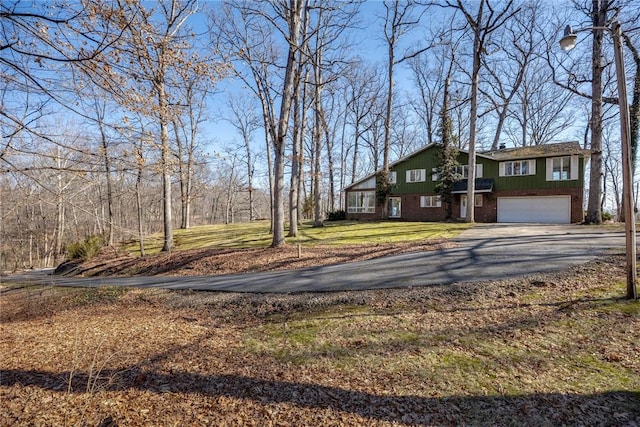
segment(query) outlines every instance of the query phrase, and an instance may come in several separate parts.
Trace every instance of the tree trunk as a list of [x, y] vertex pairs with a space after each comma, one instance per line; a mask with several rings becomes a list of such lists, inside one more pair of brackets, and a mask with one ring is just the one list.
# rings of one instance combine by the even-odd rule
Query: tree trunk
[[304, 7], [302, 0], [290, 0], [287, 20], [289, 27], [289, 43], [287, 61], [284, 80], [276, 138], [274, 142], [274, 161], [275, 165], [274, 178], [275, 189], [274, 194], [274, 226], [271, 247], [279, 247], [285, 244], [284, 224], [285, 220], [284, 203], [284, 190], [285, 148], [288, 125], [294, 91], [296, 55], [299, 45], [302, 15]]
[[356, 181], [357, 162], [358, 158], [359, 144], [359, 127], [360, 121], [357, 117], [354, 126], [354, 146], [352, 163], [351, 180], [351, 184]]
[[111, 160], [109, 156], [108, 144], [103, 122], [101, 117], [97, 120], [101, 138], [102, 152], [105, 170], [105, 174], [107, 189], [107, 211], [108, 233], [106, 242], [108, 246], [113, 246], [114, 242], [114, 226], [113, 203], [113, 188], [111, 172]]
[[302, 101], [301, 103], [298, 92], [298, 86], [295, 91], [293, 102], [294, 116], [293, 121], [294, 125], [293, 134], [293, 141], [291, 165], [289, 204], [289, 220], [290, 224], [288, 237], [298, 237], [298, 221], [300, 217], [300, 199], [299, 195], [300, 185], [300, 178], [302, 166], [301, 159], [302, 158], [304, 134], [306, 117], [306, 109], [304, 108], [306, 95], [306, 90], [303, 89]]
[[475, 202], [474, 204], [475, 188], [476, 142], [478, 107], [477, 108], [478, 98], [479, 77], [481, 62], [481, 52], [482, 46], [480, 33], [482, 26], [484, 0], [480, 0], [476, 24], [476, 28], [474, 28], [473, 63], [471, 89], [470, 112], [470, 120], [469, 129], [470, 127], [468, 154], [468, 169], [467, 192], [467, 203], [466, 222], [472, 223], [475, 222]]
[[62, 165], [60, 151], [60, 147], [57, 148], [56, 163], [58, 171], [56, 178], [57, 179], [56, 200], [56, 218], [54, 252], [54, 259], [56, 260], [62, 254], [65, 230], [65, 217], [64, 194], [64, 185], [62, 181], [62, 176], [61, 171]]
[[317, 48], [315, 53], [314, 68], [314, 112], [315, 118], [313, 138], [314, 140], [314, 194], [314, 227], [319, 227], [323, 225], [322, 216], [322, 205], [321, 201], [322, 189], [321, 181], [322, 175], [321, 157], [322, 151], [322, 84], [323, 86], [321, 69], [322, 53], [322, 48]]
[[602, 74], [604, 68], [602, 56], [604, 32], [603, 27], [606, 23], [607, 2], [599, 0], [593, 0], [592, 5], [593, 38], [592, 51], [592, 99], [591, 122], [591, 150], [590, 173], [587, 213], [585, 220], [586, 224], [601, 224], [602, 220], [601, 209], [602, 185], [602, 116], [603, 94]]
[[159, 93], [160, 117], [161, 160], [162, 167], [163, 203], [163, 214], [164, 240], [162, 250], [163, 252], [172, 251], [174, 244], [173, 235], [172, 212], [172, 198], [171, 173], [170, 162], [171, 164], [168, 130], [168, 121], [166, 117], [167, 102], [163, 87], [162, 86]]
[[141, 257], [145, 256], [144, 236], [143, 217], [143, 211], [141, 197], [141, 187], [143, 175], [143, 166], [144, 162], [141, 148], [136, 148], [136, 154], [138, 166], [138, 170], [136, 182], [135, 186], [136, 198], [136, 205], [138, 226], [138, 230], [139, 246]]

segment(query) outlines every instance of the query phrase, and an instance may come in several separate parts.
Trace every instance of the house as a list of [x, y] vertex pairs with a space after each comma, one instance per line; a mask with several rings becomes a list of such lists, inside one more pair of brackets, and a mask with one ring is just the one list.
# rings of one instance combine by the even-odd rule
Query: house
[[[476, 189], [473, 202], [476, 222], [578, 223], [583, 221], [584, 172], [589, 152], [581, 148], [577, 142], [565, 142], [528, 147], [502, 149], [476, 154]], [[385, 207], [376, 202], [376, 174], [372, 174], [344, 188], [347, 219], [379, 219], [384, 217], [415, 221], [443, 221], [446, 217], [446, 210], [435, 190], [439, 178], [437, 171], [437, 154], [440, 148], [437, 144], [430, 144], [390, 165], [389, 182], [392, 186]], [[468, 152], [461, 150], [458, 155], [459, 174], [464, 178], [453, 185], [452, 213], [454, 218], [466, 218], [467, 194]]]

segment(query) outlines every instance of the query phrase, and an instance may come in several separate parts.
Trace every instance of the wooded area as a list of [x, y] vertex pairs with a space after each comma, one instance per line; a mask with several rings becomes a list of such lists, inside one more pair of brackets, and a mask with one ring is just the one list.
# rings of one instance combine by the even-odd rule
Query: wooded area
[[[62, 259], [67, 245], [97, 234], [110, 246], [122, 240], [139, 241], [142, 254], [144, 235], [162, 231], [165, 252], [174, 248], [173, 229], [202, 224], [271, 220], [274, 247], [297, 235], [297, 223], [306, 218], [320, 226], [328, 213], [344, 209], [340, 189], [379, 169], [384, 179], [390, 163], [427, 144], [436, 143], [470, 152], [469, 192], [473, 192], [473, 152], [575, 139], [592, 152], [586, 222], [601, 223], [604, 212], [618, 218], [621, 209], [622, 179], [616, 81], [610, 40], [604, 28], [619, 19], [624, 36], [631, 109], [631, 141], [634, 161], [640, 118], [640, 6], [629, 0], [578, 0], [561, 2], [480, 0], [472, 2], [446, 0], [393, 2], [293, 0], [199, 2], [195, 0], [164, 0], [152, 4], [129, 0], [90, 0], [59, 2], [9, 0], [0, 5], [0, 270], [52, 266]], [[569, 54], [558, 49], [558, 39], [567, 23], [583, 29], [578, 47]]]

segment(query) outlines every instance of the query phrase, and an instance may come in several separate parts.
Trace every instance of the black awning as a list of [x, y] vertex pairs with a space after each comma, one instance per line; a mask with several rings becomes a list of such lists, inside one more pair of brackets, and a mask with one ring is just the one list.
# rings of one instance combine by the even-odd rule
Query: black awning
[[[491, 178], [476, 178], [475, 183], [475, 193], [481, 193], [492, 192], [494, 183], [494, 180]], [[467, 191], [467, 181], [466, 179], [458, 181], [453, 184], [452, 192], [453, 194], [466, 193]]]

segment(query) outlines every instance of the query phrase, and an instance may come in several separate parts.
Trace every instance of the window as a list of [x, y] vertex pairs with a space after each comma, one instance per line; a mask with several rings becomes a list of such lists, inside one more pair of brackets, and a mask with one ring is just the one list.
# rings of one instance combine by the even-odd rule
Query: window
[[375, 213], [375, 191], [357, 191], [353, 192], [348, 192], [348, 213]]
[[396, 184], [397, 182], [397, 172], [395, 171], [390, 171], [389, 174], [388, 179], [388, 183], [391, 184]]
[[374, 176], [363, 181], [358, 184], [352, 186], [352, 189], [356, 190], [365, 189], [374, 189], [376, 186], [376, 177]]
[[512, 176], [531, 175], [535, 175], [535, 168], [536, 162], [532, 159], [528, 160], [509, 161], [500, 163], [499, 168], [499, 176]]
[[412, 170], [407, 170], [406, 173], [406, 182], [409, 183], [418, 182], [422, 182], [426, 180], [426, 170], [424, 169], [416, 169]]
[[482, 207], [483, 205], [483, 195], [481, 194], [475, 194], [474, 197], [474, 206], [477, 207]]
[[440, 196], [420, 196], [420, 207], [422, 208], [437, 207], [441, 207], [441, 200]]
[[[460, 165], [455, 167], [455, 173], [461, 178], [459, 179], [464, 179], [468, 178], [468, 165]], [[476, 178], [483, 178], [483, 164], [476, 164]], [[440, 179], [439, 173], [437, 168], [432, 168], [432, 181], [439, 181]]]
[[568, 180], [570, 176], [570, 157], [563, 157], [561, 158], [556, 158], [552, 159], [552, 180]]
[[548, 158], [546, 161], [546, 168], [547, 166], [546, 177], [547, 181], [553, 181], [574, 180], [578, 179], [578, 156], [565, 156], [563, 157]]

